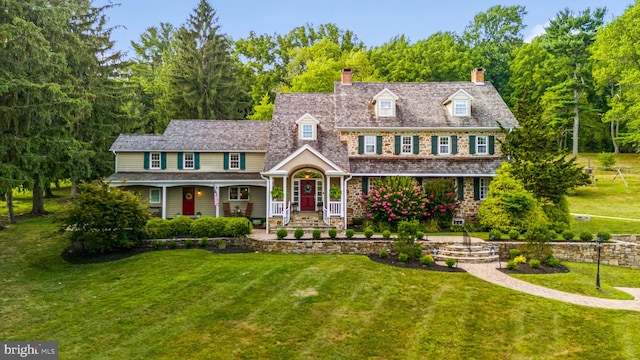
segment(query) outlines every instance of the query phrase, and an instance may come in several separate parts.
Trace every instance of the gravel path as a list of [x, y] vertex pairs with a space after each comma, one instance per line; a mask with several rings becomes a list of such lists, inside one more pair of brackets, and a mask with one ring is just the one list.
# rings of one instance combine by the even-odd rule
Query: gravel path
[[598, 298], [575, 294], [568, 293], [552, 289], [529, 283], [512, 277], [498, 270], [495, 263], [479, 264], [473, 264], [461, 263], [457, 266], [462, 268], [472, 275], [489, 282], [498, 285], [511, 289], [533, 295], [579, 305], [610, 309], [640, 311], [640, 288], [616, 288], [634, 296], [634, 300], [619, 300]]

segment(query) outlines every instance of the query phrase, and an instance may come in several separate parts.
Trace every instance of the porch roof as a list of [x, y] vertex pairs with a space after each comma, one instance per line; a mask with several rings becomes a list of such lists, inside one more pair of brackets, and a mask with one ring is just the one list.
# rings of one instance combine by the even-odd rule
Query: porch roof
[[209, 181], [252, 180], [263, 180], [258, 172], [248, 172], [119, 172], [113, 174], [104, 180], [110, 182], [134, 181], [132, 182], [147, 181]]
[[373, 157], [350, 157], [351, 173], [355, 175], [384, 176], [394, 175], [439, 176], [492, 176], [496, 174], [497, 168], [501, 165], [504, 159], [496, 157], [452, 157], [446, 158], [434, 157], [430, 157], [399, 159], [396, 157], [385, 158]]

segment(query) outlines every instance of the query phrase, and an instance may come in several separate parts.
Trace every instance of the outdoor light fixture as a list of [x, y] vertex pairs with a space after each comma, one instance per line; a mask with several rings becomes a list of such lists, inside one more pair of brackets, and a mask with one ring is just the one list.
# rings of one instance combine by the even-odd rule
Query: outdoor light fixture
[[306, 173], [305, 173], [304, 177], [306, 178], [304, 179], [309, 179], [310, 178], [310, 174]]
[[598, 252], [597, 259], [597, 268], [596, 285], [596, 289], [600, 289], [600, 260], [601, 250], [603, 246], [604, 241], [601, 237], [597, 237], [596, 242], [596, 247]]
[[197, 194], [199, 197], [202, 195], [202, 191], [200, 190], [199, 191], [198, 189]]

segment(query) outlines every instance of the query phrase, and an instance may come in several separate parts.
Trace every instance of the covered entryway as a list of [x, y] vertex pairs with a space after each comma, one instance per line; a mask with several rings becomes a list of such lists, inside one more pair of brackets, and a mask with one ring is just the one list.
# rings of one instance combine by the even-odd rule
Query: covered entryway
[[316, 211], [316, 180], [300, 180], [300, 211]]

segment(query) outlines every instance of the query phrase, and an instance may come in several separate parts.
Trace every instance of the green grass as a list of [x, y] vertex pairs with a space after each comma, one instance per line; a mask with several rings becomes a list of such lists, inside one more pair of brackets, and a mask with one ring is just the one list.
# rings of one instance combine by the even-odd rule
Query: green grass
[[[619, 177], [612, 182], [617, 172], [603, 169], [596, 169], [595, 176], [598, 180], [594, 186], [577, 187], [575, 195], [569, 197], [570, 211], [574, 213], [607, 216], [640, 220], [640, 171], [640, 157], [636, 154], [618, 154], [616, 158], [616, 165], [625, 168], [623, 174], [630, 187], [625, 186]], [[606, 231], [612, 233], [640, 233], [640, 221], [617, 220], [592, 217], [590, 222], [583, 222], [572, 220], [571, 227], [574, 232], [578, 233], [584, 231], [595, 233], [599, 231]], [[581, 165], [594, 167], [598, 165], [598, 154], [583, 154], [577, 159]]]
[[[312, 359], [343, 358], [418, 359], [429, 357], [457, 359], [482, 358], [527, 359], [585, 359], [636, 358], [640, 356], [640, 313], [581, 307], [527, 295], [490, 284], [464, 273], [443, 273], [387, 267], [360, 256], [248, 254], [218, 255], [197, 249], [152, 252], [108, 263], [77, 265], [67, 264], [59, 256], [66, 243], [48, 217], [24, 220], [0, 233], [0, 319], [0, 340], [59, 340], [61, 359], [124, 359], [297, 358]], [[614, 281], [603, 275], [603, 285]]]
[[632, 300], [634, 296], [616, 289], [613, 287], [627, 287], [640, 288], [640, 270], [604, 265], [601, 264], [601, 290], [595, 289], [595, 280], [597, 269], [597, 264], [568, 262], [563, 264], [571, 271], [568, 273], [561, 273], [540, 275], [526, 274], [514, 274], [513, 277], [535, 284], [566, 292], [595, 297], [607, 298], [625, 300]]

